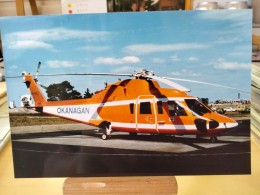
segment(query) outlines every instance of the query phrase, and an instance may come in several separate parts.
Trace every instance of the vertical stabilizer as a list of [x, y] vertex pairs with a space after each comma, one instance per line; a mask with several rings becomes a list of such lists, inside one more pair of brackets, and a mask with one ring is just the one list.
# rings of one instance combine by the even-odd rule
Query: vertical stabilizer
[[29, 74], [23, 74], [24, 78], [24, 82], [29, 90], [30, 90], [32, 96], [35, 102], [35, 107], [42, 107], [46, 105], [47, 101], [46, 99], [39, 88], [34, 78]]

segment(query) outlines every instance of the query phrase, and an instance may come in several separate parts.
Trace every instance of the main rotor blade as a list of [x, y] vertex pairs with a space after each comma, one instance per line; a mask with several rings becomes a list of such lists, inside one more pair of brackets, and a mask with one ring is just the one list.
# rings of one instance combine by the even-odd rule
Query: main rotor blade
[[[36, 76], [83, 76], [87, 75], [100, 76], [124, 76], [133, 77], [133, 75], [131, 74], [120, 74], [104, 73], [75, 73], [67, 74], [63, 73], [65, 74], [40, 74]], [[25, 77], [23, 76], [10, 76], [8, 77], [5, 78], [16, 78]], [[32, 74], [31, 76], [33, 76]]]
[[246, 93], [250, 93], [250, 91], [246, 91], [246, 90], [235, 88], [227, 86], [216, 84], [205, 82], [198, 81], [185, 79], [176, 78], [166, 77], [162, 77], [167, 79], [174, 80], [188, 82], [197, 83], [201, 84], [210, 85], [212, 86], [225, 88], [234, 90], [239, 91]]
[[172, 87], [178, 90], [185, 92], [188, 92], [192, 90], [188, 89], [187, 88], [180, 85], [174, 82], [167, 80], [164, 76], [164, 78], [156, 76], [152, 76], [148, 75], [145, 77], [151, 78], [155, 80], [159, 81]]

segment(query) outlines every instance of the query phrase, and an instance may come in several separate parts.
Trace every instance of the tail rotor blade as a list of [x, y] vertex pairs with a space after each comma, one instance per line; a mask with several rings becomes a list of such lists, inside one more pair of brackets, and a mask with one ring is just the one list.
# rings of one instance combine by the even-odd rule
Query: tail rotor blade
[[41, 84], [41, 83], [38, 82], [37, 84], [41, 87], [45, 89], [46, 91], [48, 87], [46, 87], [46, 86]]
[[36, 80], [39, 74], [39, 70], [41, 65], [41, 62], [39, 61], [37, 69], [35, 76], [35, 78]]

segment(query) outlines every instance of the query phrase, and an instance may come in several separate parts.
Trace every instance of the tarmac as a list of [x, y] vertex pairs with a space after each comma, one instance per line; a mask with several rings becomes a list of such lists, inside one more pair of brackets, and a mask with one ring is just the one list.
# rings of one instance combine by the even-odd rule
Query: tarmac
[[11, 133], [14, 134], [20, 134], [37, 133], [45, 133], [52, 132], [69, 131], [73, 131], [78, 130], [76, 131], [93, 130], [97, 128], [84, 124], [59, 124], [57, 125], [47, 125], [31, 126], [27, 126], [11, 127]]
[[[173, 137], [153, 136], [145, 134], [141, 134], [134, 138], [129, 136], [128, 133], [119, 132], [113, 133], [110, 140], [102, 140], [100, 134], [96, 134], [95, 132], [84, 132], [84, 135], [71, 135], [59, 136], [47, 137], [30, 138], [24, 139], [20, 139], [17, 141], [22, 142], [38, 143], [47, 144], [55, 144], [73, 146], [81, 146], [94, 147], [118, 149], [136, 150], [145, 151], [159, 152], [172, 153], [181, 153], [194, 151], [211, 148], [215, 148], [236, 143], [249, 142], [250, 138], [246, 136], [221, 136], [218, 143], [210, 143], [205, 139], [196, 140], [194, 136], [176, 136], [174, 139]], [[188, 140], [192, 140], [192, 144], [187, 143]]]
[[19, 178], [24, 177], [62, 177], [101, 176], [150, 175], [190, 175], [213, 174], [250, 174], [250, 120], [239, 121], [239, 127], [220, 137], [217, 143], [210, 143], [208, 138], [202, 139], [198, 139], [194, 136], [167, 136], [144, 134], [139, 134], [136, 136], [129, 136], [129, 134], [124, 132], [113, 132], [110, 140], [102, 140], [99, 132], [91, 127], [82, 124], [64, 125], [59, 125], [59, 131], [55, 130], [56, 125], [47, 126], [25, 127], [19, 131], [19, 127], [14, 129], [19, 133], [12, 133], [12, 141], [14, 160], [15, 176]]

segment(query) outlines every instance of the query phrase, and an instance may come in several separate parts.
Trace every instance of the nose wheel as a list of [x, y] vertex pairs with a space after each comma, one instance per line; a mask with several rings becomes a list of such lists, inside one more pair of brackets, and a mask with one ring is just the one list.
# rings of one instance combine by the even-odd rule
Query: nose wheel
[[218, 141], [217, 137], [211, 137], [210, 140], [211, 143], [216, 143]]

